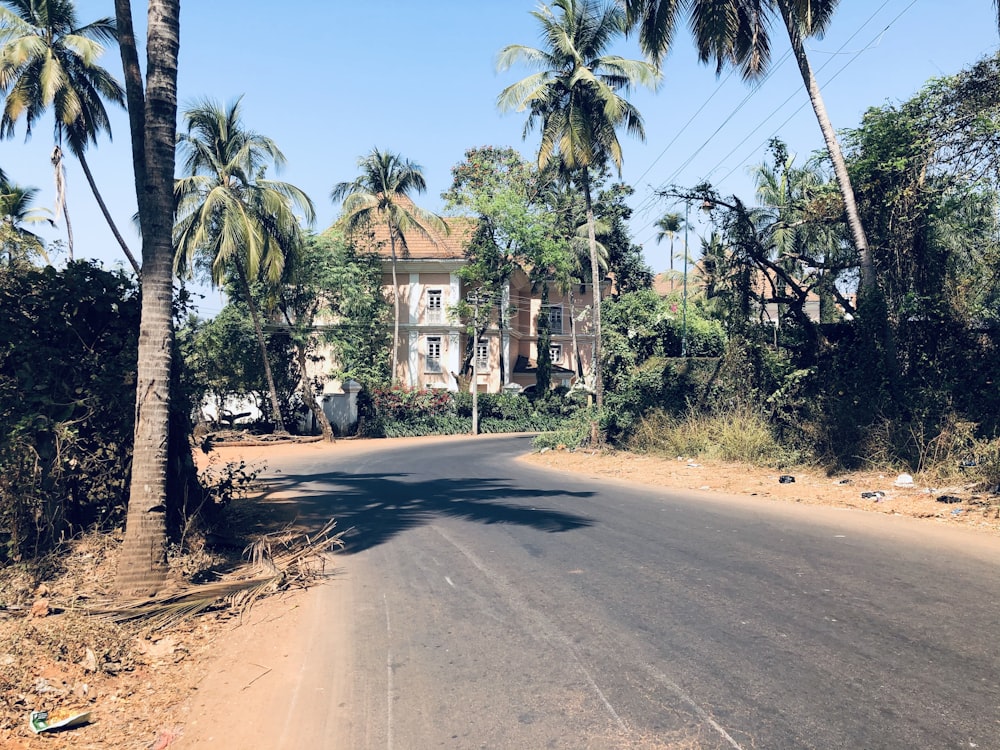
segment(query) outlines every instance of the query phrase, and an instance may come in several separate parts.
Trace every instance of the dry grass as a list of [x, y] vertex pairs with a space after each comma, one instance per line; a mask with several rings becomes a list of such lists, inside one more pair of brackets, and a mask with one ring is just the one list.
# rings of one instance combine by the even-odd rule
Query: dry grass
[[798, 456], [780, 444], [763, 415], [748, 407], [735, 407], [711, 414], [704, 414], [692, 411], [678, 418], [660, 411], [654, 412], [645, 417], [627, 445], [630, 451], [668, 457], [682, 456], [700, 459], [743, 463], [779, 468], [794, 463]]

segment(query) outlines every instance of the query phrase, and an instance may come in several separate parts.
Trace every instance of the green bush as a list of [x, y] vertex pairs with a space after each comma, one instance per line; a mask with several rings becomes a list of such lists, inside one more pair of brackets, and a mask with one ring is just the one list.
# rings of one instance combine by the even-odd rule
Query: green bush
[[133, 430], [139, 301], [136, 285], [122, 273], [105, 271], [90, 262], [74, 262], [63, 269], [0, 269], [0, 562], [34, 556], [51, 548], [65, 535], [96, 525], [106, 526], [121, 520], [126, 505]]
[[605, 423], [595, 408], [579, 409], [575, 414], [564, 420], [556, 428], [538, 435], [533, 441], [533, 446], [536, 450], [553, 449], [561, 446], [571, 450], [587, 446], [592, 444], [596, 424], [598, 436], [605, 433], [607, 428]]
[[[362, 413], [361, 426], [362, 434], [367, 437], [403, 437], [427, 435], [472, 434], [472, 395], [467, 392], [430, 391], [395, 387], [373, 392], [359, 401]], [[539, 432], [560, 428], [568, 414], [578, 409], [573, 401], [556, 394], [534, 401], [521, 394], [507, 393], [479, 393], [477, 399], [479, 414], [479, 432], [486, 433]]]

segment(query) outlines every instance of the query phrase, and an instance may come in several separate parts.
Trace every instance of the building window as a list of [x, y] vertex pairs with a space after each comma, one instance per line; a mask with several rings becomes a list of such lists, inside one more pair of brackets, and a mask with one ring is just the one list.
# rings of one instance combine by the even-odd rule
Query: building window
[[482, 372], [488, 370], [490, 365], [489, 348], [489, 342], [481, 342], [476, 345], [475, 366], [478, 372]]
[[550, 333], [560, 336], [563, 332], [563, 322], [562, 307], [559, 305], [551, 305], [546, 308], [545, 312], [548, 318]]
[[442, 290], [438, 289], [427, 289], [426, 310], [426, 322], [431, 323], [439, 323], [443, 322], [443, 295]]
[[551, 362], [554, 364], [560, 364], [562, 357], [562, 343], [551, 343], [549, 349]]
[[439, 336], [426, 337], [426, 362], [425, 371], [437, 373], [441, 372], [442, 338]]

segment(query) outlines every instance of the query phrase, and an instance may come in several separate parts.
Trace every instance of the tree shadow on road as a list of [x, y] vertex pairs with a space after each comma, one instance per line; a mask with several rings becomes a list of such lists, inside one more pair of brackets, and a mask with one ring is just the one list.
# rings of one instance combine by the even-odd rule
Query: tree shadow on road
[[458, 518], [485, 524], [515, 524], [553, 533], [568, 531], [593, 525], [593, 519], [585, 516], [516, 502], [573, 497], [589, 497], [595, 493], [527, 489], [516, 486], [506, 478], [442, 478], [429, 481], [405, 481], [407, 474], [376, 473], [362, 474], [331, 472], [298, 476], [285, 474], [269, 479], [262, 499], [294, 503], [297, 509], [297, 525], [308, 528], [319, 527], [333, 516], [337, 521], [337, 530], [344, 533], [345, 553], [354, 553], [382, 544], [401, 532], [421, 525], [438, 516]]

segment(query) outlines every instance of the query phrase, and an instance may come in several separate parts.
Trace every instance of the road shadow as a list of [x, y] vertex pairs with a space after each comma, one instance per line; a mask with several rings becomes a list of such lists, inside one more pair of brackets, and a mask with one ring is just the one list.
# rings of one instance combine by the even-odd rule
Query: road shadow
[[319, 528], [332, 517], [337, 520], [337, 530], [344, 533], [345, 553], [354, 553], [380, 545], [401, 532], [421, 525], [436, 517], [459, 518], [483, 524], [515, 524], [553, 533], [564, 532], [593, 525], [594, 520], [582, 515], [508, 501], [526, 501], [571, 497], [589, 497], [595, 493], [545, 490], [520, 487], [503, 478], [438, 478], [426, 481], [406, 481], [407, 473], [376, 473], [352, 474], [340, 472], [303, 475], [285, 474], [267, 479], [262, 500], [295, 505], [296, 524], [306, 529]]

